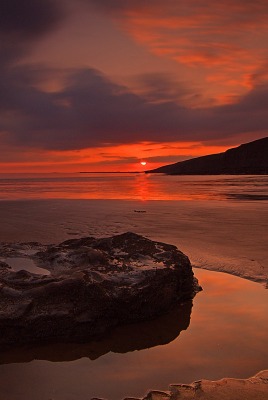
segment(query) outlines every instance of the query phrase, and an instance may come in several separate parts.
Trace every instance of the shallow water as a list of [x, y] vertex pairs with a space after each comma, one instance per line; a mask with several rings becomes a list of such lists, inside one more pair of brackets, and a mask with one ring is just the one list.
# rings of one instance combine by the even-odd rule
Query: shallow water
[[[194, 266], [216, 270], [220, 270], [262, 282], [267, 281], [268, 269], [267, 233], [268, 229], [268, 202], [264, 201], [212, 200], [151, 201], [117, 200], [90, 200], [51, 199], [47, 200], [32, 200], [6, 201], [0, 202], [0, 219], [1, 223], [0, 240], [6, 242], [37, 241], [43, 243], [58, 243], [66, 239], [87, 236], [103, 237], [130, 231], [146, 236], [152, 239], [176, 245], [181, 250], [188, 255]], [[140, 213], [136, 211], [145, 211]]]
[[74, 174], [12, 174], [6, 175], [0, 174], [0, 200], [35, 199], [64, 199], [105, 199], [136, 200], [146, 201], [151, 200], [222, 200], [230, 199], [247, 200], [268, 200], [268, 176], [264, 175], [255, 176], [247, 175], [236, 176], [232, 175], [198, 176], [169, 176], [160, 174], [126, 173], [102, 174], [92, 173]]
[[[184, 317], [179, 317], [175, 310], [158, 321], [120, 329], [105, 340], [87, 345], [75, 345], [47, 346], [39, 348], [25, 348], [19, 351], [1, 352], [0, 361], [5, 364], [0, 365], [0, 392], [5, 400], [29, 399], [34, 400], [56, 399], [61, 400], [85, 400], [95, 396], [114, 400], [129, 396], [142, 396], [149, 388], [167, 390], [169, 383], [188, 382], [202, 378], [211, 379], [218, 379], [226, 376], [246, 378], [267, 367], [268, 350], [267, 345], [268, 314], [267, 291], [261, 285], [234, 277], [230, 275], [200, 270], [194, 270], [204, 289], [195, 297], [192, 312], [189, 305], [182, 310]], [[133, 351], [136, 347], [144, 350]]]
[[25, 270], [29, 272], [41, 275], [50, 275], [49, 271], [43, 268], [37, 267], [34, 262], [34, 261], [28, 258], [18, 257], [8, 257], [1, 260], [5, 262], [12, 268], [12, 270], [16, 271]]
[[[7, 242], [37, 241], [43, 243], [55, 243], [71, 238], [86, 236], [107, 236], [132, 231], [163, 242], [174, 244], [188, 255], [193, 265], [214, 270], [221, 270], [261, 282], [266, 282], [268, 274], [267, 233], [268, 229], [268, 176], [166, 177], [157, 175], [151, 176], [139, 174], [107, 175], [82, 176], [15, 176], [0, 178], [0, 218], [1, 222], [0, 241]], [[84, 345], [60, 345], [37, 348], [28, 348], [0, 353], [0, 399], [7, 400], [78, 400], [85, 400], [95, 396], [113, 400], [132, 395], [141, 396], [149, 389], [167, 389], [169, 383], [189, 382], [203, 378], [218, 379], [226, 376], [247, 378], [262, 369], [267, 369], [267, 292], [262, 285], [229, 275], [196, 269], [195, 272], [205, 290], [196, 296], [191, 313], [188, 308], [171, 312], [168, 316], [141, 326], [121, 329], [101, 342]]]

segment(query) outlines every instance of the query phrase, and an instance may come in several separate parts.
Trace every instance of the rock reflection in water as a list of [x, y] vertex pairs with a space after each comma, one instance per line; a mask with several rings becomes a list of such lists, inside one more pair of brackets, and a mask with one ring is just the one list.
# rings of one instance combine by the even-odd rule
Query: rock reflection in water
[[131, 324], [116, 328], [108, 335], [98, 340], [92, 341], [88, 343], [79, 344], [73, 343], [66, 343], [48, 344], [39, 346], [35, 345], [30, 345], [18, 347], [6, 347], [1, 349], [0, 354], [0, 364], [19, 363], [30, 362], [34, 360], [45, 360], [54, 362], [73, 361], [85, 357], [94, 360], [110, 352], [119, 353], [125, 353], [137, 350], [141, 350], [170, 343], [177, 338], [182, 330], [186, 330], [189, 327], [192, 308], [192, 301], [188, 301], [175, 307], [168, 313], [153, 320], [141, 322], [136, 324]]

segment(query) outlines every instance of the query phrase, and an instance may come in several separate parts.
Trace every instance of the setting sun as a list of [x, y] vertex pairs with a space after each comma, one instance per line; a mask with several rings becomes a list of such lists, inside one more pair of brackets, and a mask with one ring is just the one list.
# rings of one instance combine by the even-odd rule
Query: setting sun
[[25, 0], [0, 0], [0, 366], [0, 400], [68, 399], [183, 400], [187, 398], [251, 400], [268, 400], [267, 292], [268, 286], [267, 239], [268, 177], [268, 0]]

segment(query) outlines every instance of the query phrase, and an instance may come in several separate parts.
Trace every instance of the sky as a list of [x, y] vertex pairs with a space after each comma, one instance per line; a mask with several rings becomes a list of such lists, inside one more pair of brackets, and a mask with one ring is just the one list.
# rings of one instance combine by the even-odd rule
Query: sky
[[[198, 156], [224, 151], [228, 148], [267, 136], [268, 122], [268, 0], [225, 0], [221, 2], [208, 0], [1, 0], [0, 17], [0, 172], [68, 172], [91, 171], [140, 171]], [[141, 166], [140, 161], [147, 161], [147, 166]]]

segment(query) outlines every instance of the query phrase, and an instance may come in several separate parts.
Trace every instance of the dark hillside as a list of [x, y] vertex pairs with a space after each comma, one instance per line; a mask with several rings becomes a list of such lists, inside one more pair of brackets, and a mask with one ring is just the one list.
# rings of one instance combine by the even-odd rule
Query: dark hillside
[[168, 165], [152, 170], [145, 172], [150, 173], [163, 173], [173, 175], [207, 175], [230, 174], [268, 174], [268, 137], [267, 137], [249, 143], [243, 144], [235, 148], [231, 148], [225, 152], [191, 159], [173, 164]]

